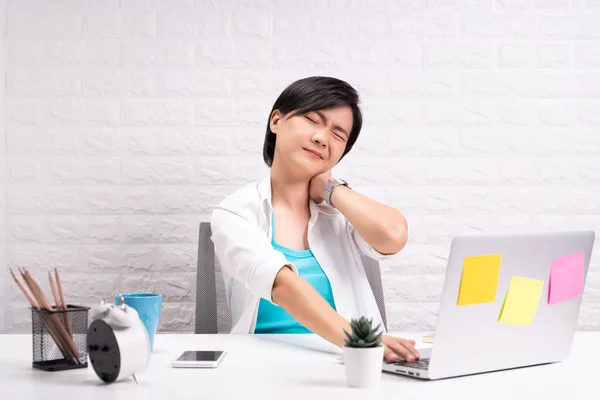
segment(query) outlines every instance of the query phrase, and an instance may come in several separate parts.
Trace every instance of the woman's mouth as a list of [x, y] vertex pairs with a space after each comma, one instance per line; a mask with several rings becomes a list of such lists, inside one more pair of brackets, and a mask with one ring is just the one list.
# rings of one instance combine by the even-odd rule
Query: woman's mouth
[[304, 150], [308, 152], [311, 156], [315, 158], [322, 159], [322, 157], [318, 152], [304, 148]]

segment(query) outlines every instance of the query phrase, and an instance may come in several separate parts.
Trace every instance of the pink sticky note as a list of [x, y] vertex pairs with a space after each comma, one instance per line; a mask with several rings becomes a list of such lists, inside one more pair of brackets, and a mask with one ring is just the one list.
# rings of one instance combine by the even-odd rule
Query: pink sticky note
[[579, 252], [557, 259], [551, 261], [551, 266], [549, 282], [548, 299], [548, 304], [555, 304], [569, 299], [581, 295], [583, 287], [584, 277], [584, 252]]

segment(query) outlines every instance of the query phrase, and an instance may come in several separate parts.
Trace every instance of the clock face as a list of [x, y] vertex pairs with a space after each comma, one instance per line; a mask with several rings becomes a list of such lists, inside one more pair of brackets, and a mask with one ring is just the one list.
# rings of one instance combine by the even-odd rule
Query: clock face
[[99, 319], [92, 322], [88, 330], [88, 350], [91, 363], [96, 373], [103, 382], [110, 383], [115, 381], [119, 375], [121, 364], [121, 358], [118, 344], [112, 329], [107, 323]]

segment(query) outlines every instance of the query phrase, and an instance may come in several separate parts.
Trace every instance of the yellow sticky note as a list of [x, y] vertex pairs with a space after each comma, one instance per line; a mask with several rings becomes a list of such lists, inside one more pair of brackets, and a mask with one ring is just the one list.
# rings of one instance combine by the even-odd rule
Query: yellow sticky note
[[493, 302], [495, 300], [501, 261], [501, 254], [496, 254], [492, 255], [474, 256], [464, 258], [464, 262], [458, 298], [458, 306]]
[[527, 326], [532, 323], [536, 313], [540, 299], [544, 283], [542, 280], [528, 278], [517, 276], [513, 276], [510, 283], [500, 314], [499, 319], [499, 323]]

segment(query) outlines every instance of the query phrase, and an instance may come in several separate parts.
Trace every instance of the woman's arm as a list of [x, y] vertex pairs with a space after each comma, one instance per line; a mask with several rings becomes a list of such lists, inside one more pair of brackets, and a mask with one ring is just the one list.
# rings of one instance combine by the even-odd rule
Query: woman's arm
[[[401, 212], [391, 207], [380, 203], [344, 186], [338, 186], [332, 192], [330, 201], [344, 216], [368, 244], [380, 253], [385, 255], [397, 253], [403, 249], [407, 241], [408, 233], [407, 221]], [[317, 203], [324, 201], [325, 189], [328, 180], [331, 176], [330, 171], [312, 177], [310, 188], [310, 196]]]
[[283, 254], [273, 248], [267, 236], [259, 228], [255, 216], [246, 215], [252, 213], [241, 207], [235, 207], [225, 204], [216, 205], [211, 217], [212, 240], [216, 254], [224, 271], [237, 280], [243, 283], [251, 292], [260, 297], [271, 300], [273, 284], [278, 272], [285, 266], [288, 271], [298, 274], [294, 264], [289, 262]]
[[364, 239], [368, 243], [379, 252], [383, 254], [393, 254], [397, 253], [403, 249], [407, 241], [407, 222], [404, 216], [396, 209], [380, 203], [344, 186], [338, 186], [333, 190], [330, 201], [346, 218], [355, 228]]
[[[344, 345], [345, 336], [343, 331], [351, 332], [350, 324], [336, 312], [318, 292], [305, 280], [288, 268], [284, 266], [276, 276], [272, 293], [273, 302], [279, 305], [301, 324], [313, 332], [333, 344], [340, 347]], [[401, 357], [407, 360], [412, 361], [419, 358], [419, 353], [414, 347], [414, 341], [387, 335], [382, 335], [382, 342], [385, 346], [385, 358], [389, 361], [394, 361]]]
[[312, 285], [289, 269], [284, 267], [280, 270], [275, 279], [272, 294], [273, 302], [284, 309], [301, 324], [311, 331], [327, 340], [334, 345], [341, 347], [344, 345], [344, 334], [342, 330], [351, 331], [350, 324], [335, 311]]

